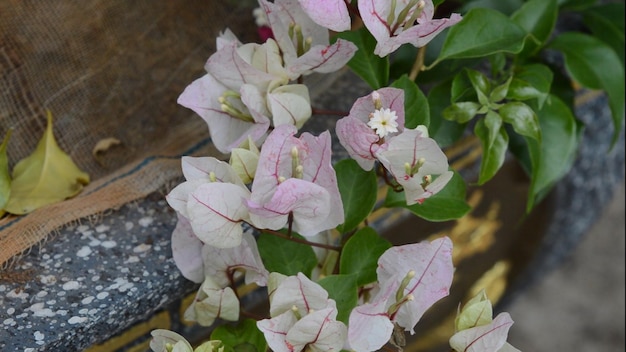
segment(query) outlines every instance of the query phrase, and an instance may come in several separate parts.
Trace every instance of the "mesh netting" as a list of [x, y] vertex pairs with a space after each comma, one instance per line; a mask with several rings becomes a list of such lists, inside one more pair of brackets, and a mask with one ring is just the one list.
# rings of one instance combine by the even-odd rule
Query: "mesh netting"
[[[47, 109], [54, 115], [54, 134], [61, 148], [68, 153], [80, 168], [90, 174], [92, 182], [77, 198], [42, 208], [26, 216], [0, 219], [0, 264], [6, 267], [25, 250], [47, 238], [57, 228], [78, 219], [113, 209], [163, 188], [169, 182], [180, 177], [180, 156], [193, 148], [203, 154], [217, 154], [208, 143], [201, 143], [209, 135], [205, 123], [190, 111], [176, 104], [177, 97], [191, 81], [203, 74], [203, 64], [214, 50], [215, 36], [228, 26], [244, 41], [255, 41], [251, 7], [255, 1], [190, 0], [186, 1], [150, 0], [90, 0], [72, 1], [0, 0], [0, 140], [10, 127], [14, 130], [8, 147], [10, 168], [33, 151], [45, 128]], [[98, 142], [113, 138], [121, 142], [94, 155], [93, 151]]]

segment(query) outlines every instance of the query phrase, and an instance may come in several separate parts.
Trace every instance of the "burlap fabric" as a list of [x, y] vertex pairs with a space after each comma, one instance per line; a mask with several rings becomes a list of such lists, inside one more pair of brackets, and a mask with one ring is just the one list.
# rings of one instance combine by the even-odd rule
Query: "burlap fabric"
[[[24, 251], [47, 239], [61, 226], [100, 214], [164, 188], [180, 177], [180, 155], [194, 153], [219, 155], [210, 146], [206, 124], [189, 110], [176, 104], [176, 100], [187, 84], [202, 74], [205, 61], [215, 49], [215, 37], [228, 26], [244, 41], [256, 41], [251, 9], [255, 1], [186, 0], [182, 1], [158, 0], [82, 0], [78, 1], [0, 0], [0, 137], [10, 128], [14, 130], [8, 148], [10, 167], [32, 152], [45, 127], [47, 108], [54, 115], [54, 132], [60, 147], [70, 155], [79, 167], [91, 175], [92, 183], [76, 198], [42, 208], [25, 216], [0, 219], [0, 267], [6, 268], [12, 265]], [[122, 142], [93, 154], [98, 142], [112, 138]]]

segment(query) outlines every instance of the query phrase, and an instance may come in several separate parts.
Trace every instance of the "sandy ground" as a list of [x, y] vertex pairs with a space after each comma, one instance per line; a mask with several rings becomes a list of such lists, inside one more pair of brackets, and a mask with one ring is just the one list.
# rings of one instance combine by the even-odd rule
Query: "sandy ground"
[[556, 269], [548, 274], [538, 283], [518, 298], [508, 310], [515, 322], [509, 333], [509, 342], [523, 352], [542, 351], [579, 351], [602, 352], [625, 351], [625, 208], [624, 184], [616, 190], [614, 198], [597, 221], [589, 230], [577, 249]]

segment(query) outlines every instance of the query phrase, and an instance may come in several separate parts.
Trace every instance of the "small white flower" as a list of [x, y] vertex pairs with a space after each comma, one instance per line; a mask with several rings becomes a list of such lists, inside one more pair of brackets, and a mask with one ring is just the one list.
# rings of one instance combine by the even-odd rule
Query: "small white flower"
[[398, 123], [396, 122], [397, 118], [396, 112], [386, 108], [384, 109], [375, 110], [367, 124], [371, 128], [373, 129], [380, 138], [384, 138], [386, 136], [391, 133], [398, 132]]

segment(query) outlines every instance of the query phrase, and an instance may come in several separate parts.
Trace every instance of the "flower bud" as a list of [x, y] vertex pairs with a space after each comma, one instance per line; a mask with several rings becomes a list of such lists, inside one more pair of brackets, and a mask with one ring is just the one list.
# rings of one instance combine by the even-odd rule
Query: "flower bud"
[[486, 325], [492, 322], [492, 317], [493, 311], [491, 302], [488, 299], [484, 290], [482, 290], [479, 294], [469, 300], [462, 309], [458, 311], [455, 321], [455, 329], [457, 332], [479, 326]]
[[[374, 105], [375, 110], [380, 110], [382, 107], [382, 103], [380, 94], [376, 91], [373, 91], [371, 95], [372, 100]], [[370, 116], [372, 116], [371, 114]]]
[[249, 135], [248, 139], [242, 143], [238, 148], [233, 148], [231, 152], [229, 163], [233, 169], [245, 185], [252, 182], [257, 168], [260, 152], [256, 145]]

